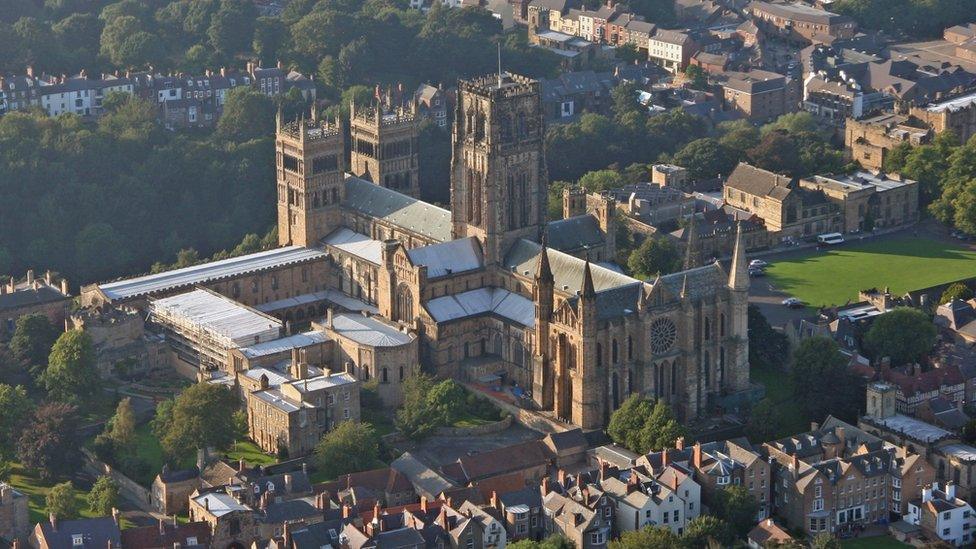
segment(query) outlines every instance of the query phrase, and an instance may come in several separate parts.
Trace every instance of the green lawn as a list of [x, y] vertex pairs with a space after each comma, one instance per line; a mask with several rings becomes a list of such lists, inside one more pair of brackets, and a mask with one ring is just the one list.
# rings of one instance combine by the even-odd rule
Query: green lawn
[[842, 541], [841, 545], [845, 549], [890, 549], [907, 548], [912, 546], [900, 542], [889, 536], [873, 536], [875, 537], [856, 538]]
[[863, 242], [849, 241], [841, 246], [824, 251], [808, 251], [772, 261], [766, 272], [775, 288], [814, 307], [825, 305], [842, 305], [849, 300], [856, 301], [859, 290], [888, 287], [896, 294], [976, 276], [976, 253], [945, 242], [919, 237], [903, 237], [888, 240]]
[[[45, 499], [47, 494], [54, 485], [63, 482], [68, 479], [62, 479], [52, 482], [43, 481], [19, 464], [12, 461], [9, 482], [14, 488], [28, 496], [30, 516], [30, 522], [35, 523], [49, 520]], [[74, 491], [76, 504], [82, 517], [92, 517], [97, 516], [89, 512], [86, 498], [87, 494], [76, 487]]]
[[242, 459], [248, 464], [252, 466], [257, 465], [269, 465], [278, 462], [275, 458], [266, 454], [255, 444], [250, 441], [242, 441], [237, 443], [227, 452], [226, 457], [232, 461], [237, 461]]
[[766, 391], [765, 396], [776, 403], [782, 425], [777, 437], [783, 437], [800, 432], [806, 432], [810, 425], [806, 423], [794, 397], [793, 383], [787, 373], [765, 368], [755, 368], [751, 370], [751, 379], [764, 385]]

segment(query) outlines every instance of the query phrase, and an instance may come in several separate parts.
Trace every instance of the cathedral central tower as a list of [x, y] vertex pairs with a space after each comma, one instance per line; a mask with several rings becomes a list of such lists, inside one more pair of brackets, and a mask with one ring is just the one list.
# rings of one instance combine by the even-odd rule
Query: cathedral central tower
[[505, 73], [459, 82], [453, 137], [451, 189], [451, 204], [454, 238], [476, 237], [482, 244], [487, 264], [499, 264], [512, 243], [523, 238], [539, 242], [545, 223], [547, 175], [543, 148], [544, 123], [539, 82], [528, 78]]

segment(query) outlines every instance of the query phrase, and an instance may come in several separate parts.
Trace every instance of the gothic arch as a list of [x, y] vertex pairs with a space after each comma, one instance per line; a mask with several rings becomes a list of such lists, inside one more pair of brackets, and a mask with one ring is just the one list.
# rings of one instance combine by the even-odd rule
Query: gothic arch
[[394, 319], [398, 321], [407, 322], [412, 321], [414, 317], [413, 308], [413, 299], [412, 292], [406, 284], [400, 284], [397, 289], [394, 314]]

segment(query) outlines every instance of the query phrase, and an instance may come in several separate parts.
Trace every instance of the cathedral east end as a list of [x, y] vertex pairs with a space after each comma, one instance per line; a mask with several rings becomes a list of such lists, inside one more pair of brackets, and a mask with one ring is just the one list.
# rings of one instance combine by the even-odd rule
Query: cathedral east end
[[[685, 422], [702, 416], [710, 404], [734, 398], [749, 389], [747, 321], [748, 272], [740, 235], [729, 272], [718, 264], [686, 263], [686, 270], [645, 283], [598, 264], [598, 258], [612, 258], [614, 210], [612, 202], [590, 199], [567, 220], [545, 222], [547, 187], [543, 119], [539, 82], [515, 74], [501, 74], [460, 82], [454, 116], [450, 211], [418, 200], [416, 108], [383, 98], [374, 105], [355, 108], [354, 144], [347, 144], [339, 122], [312, 117], [278, 125], [276, 155], [280, 244], [319, 248], [328, 252], [327, 286], [374, 307], [382, 317], [415, 333], [420, 341], [417, 360], [443, 375], [474, 382], [498, 374], [529, 392], [536, 407], [588, 430], [605, 426], [611, 414], [632, 392], [666, 400]], [[348, 147], [352, 166], [345, 165]]]

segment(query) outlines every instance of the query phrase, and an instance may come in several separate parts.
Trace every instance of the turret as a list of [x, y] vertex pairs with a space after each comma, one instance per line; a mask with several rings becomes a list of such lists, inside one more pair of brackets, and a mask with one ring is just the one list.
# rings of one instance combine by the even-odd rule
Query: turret
[[748, 266], [741, 221], [737, 225], [736, 239], [728, 281], [728, 287], [733, 290], [746, 291], [749, 289], [749, 281]]

